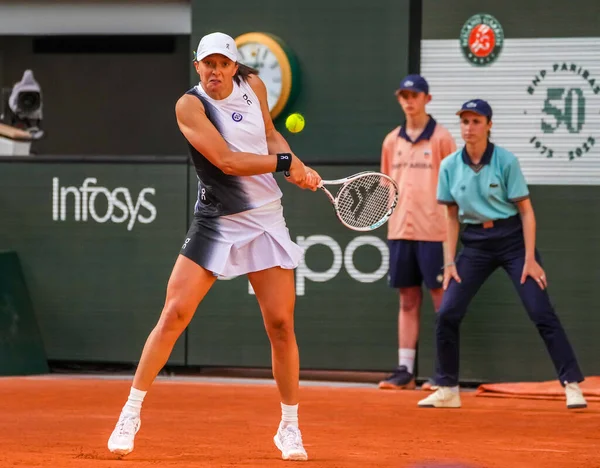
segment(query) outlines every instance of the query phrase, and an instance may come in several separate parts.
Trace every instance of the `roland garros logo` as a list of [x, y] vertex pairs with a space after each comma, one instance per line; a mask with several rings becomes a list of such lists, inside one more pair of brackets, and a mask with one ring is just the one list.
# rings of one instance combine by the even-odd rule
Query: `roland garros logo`
[[460, 44], [463, 54], [468, 61], [476, 66], [485, 66], [490, 64], [497, 59], [502, 49], [504, 40], [504, 34], [503, 29], [499, 22], [492, 16], [488, 14], [476, 14], [468, 19], [461, 30], [460, 37]]

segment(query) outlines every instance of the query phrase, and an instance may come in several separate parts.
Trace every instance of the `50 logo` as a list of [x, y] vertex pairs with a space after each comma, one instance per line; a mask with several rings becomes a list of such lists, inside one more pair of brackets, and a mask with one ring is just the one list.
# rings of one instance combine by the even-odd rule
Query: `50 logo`
[[542, 116], [539, 122], [539, 129], [541, 133], [531, 136], [529, 142], [543, 155], [549, 158], [556, 156], [568, 156], [569, 161], [575, 159], [589, 152], [596, 143], [598, 129], [588, 124], [588, 119], [597, 119], [600, 112], [600, 82], [584, 67], [574, 63], [564, 63], [555, 63], [547, 69], [541, 70], [533, 79], [527, 89], [528, 94], [533, 96], [540, 95]]

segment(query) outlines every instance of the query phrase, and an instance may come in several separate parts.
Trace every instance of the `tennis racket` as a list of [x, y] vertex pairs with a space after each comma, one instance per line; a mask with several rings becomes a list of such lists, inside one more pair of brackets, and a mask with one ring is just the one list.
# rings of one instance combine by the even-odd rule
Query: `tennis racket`
[[[333, 205], [336, 215], [344, 226], [355, 231], [371, 231], [383, 225], [391, 216], [397, 204], [398, 198], [398, 187], [394, 180], [388, 176], [379, 172], [367, 171], [358, 173], [346, 178], [334, 180], [322, 180], [319, 187], [327, 196]], [[324, 186], [334, 186], [341, 185], [335, 196]]]

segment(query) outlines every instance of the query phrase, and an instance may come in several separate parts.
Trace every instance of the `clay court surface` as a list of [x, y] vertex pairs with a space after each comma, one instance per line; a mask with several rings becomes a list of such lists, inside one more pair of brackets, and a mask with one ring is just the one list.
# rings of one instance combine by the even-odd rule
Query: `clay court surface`
[[[280, 416], [279, 401], [275, 386], [270, 383], [195, 383], [158, 380], [146, 398], [135, 452], [121, 459], [107, 451], [106, 443], [129, 391], [130, 381], [55, 377], [0, 379], [0, 467], [110, 468], [168, 467], [271, 467], [296, 466], [302, 462], [282, 462], [272, 440]], [[456, 410], [419, 409], [414, 405], [427, 394], [421, 391], [390, 392], [368, 387], [302, 386], [300, 422], [309, 458], [308, 467], [411, 467], [438, 466], [442, 462], [452, 462], [453, 466], [513, 468], [553, 467], [600, 468], [600, 403], [592, 402], [587, 410], [568, 411], [563, 401], [476, 397], [473, 392], [463, 393], [463, 408]]]

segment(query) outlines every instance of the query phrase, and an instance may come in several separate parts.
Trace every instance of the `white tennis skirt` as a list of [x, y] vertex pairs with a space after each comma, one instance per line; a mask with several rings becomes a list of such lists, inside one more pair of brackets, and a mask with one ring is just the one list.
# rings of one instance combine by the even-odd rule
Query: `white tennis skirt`
[[291, 240], [283, 215], [282, 200], [278, 199], [260, 207], [232, 215], [210, 218], [195, 216], [180, 253], [211, 272], [216, 276], [232, 277], [276, 267], [287, 269], [293, 269], [297, 267], [304, 251]]

